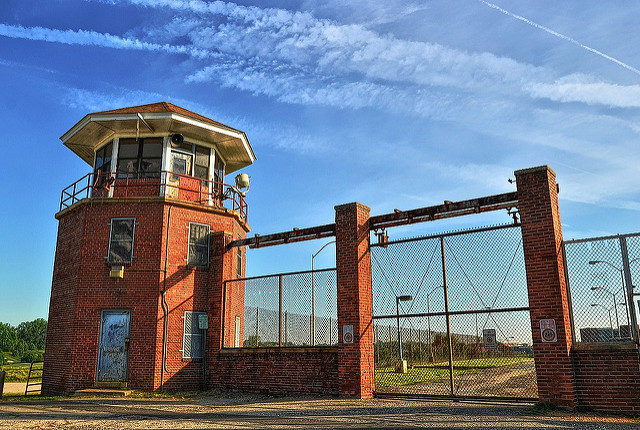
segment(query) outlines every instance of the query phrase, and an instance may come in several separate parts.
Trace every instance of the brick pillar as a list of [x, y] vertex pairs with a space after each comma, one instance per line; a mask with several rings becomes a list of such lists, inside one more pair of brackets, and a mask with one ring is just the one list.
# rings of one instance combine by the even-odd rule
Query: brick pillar
[[[539, 400], [549, 402], [572, 409], [576, 404], [572, 360], [570, 355], [572, 340], [569, 307], [565, 278], [562, 250], [562, 232], [555, 173], [547, 166], [540, 166], [515, 172], [518, 196], [518, 205], [522, 226], [523, 245], [528, 289]], [[557, 327], [557, 342], [542, 343], [539, 321], [543, 319], [554, 319]]]
[[[373, 356], [371, 265], [369, 249], [369, 208], [358, 203], [350, 203], [335, 207], [336, 237], [337, 299], [338, 332], [339, 340], [338, 367], [339, 389], [341, 394], [361, 398], [372, 398], [374, 385]], [[353, 343], [345, 344], [343, 337], [344, 325], [353, 325]]]

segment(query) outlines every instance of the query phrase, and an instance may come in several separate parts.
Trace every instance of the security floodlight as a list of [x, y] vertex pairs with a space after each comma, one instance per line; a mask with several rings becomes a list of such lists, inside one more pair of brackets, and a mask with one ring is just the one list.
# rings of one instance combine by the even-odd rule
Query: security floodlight
[[242, 174], [238, 174], [235, 178], [235, 182], [236, 186], [243, 195], [247, 193], [249, 189], [250, 185], [250, 180], [249, 175], [245, 173], [240, 173]]

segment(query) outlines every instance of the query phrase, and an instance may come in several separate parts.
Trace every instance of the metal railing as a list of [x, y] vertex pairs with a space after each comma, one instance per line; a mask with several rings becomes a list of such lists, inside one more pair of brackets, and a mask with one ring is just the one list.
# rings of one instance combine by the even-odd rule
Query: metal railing
[[[241, 327], [235, 327], [243, 332], [230, 337], [238, 336], [242, 341], [225, 347], [295, 347], [336, 345], [338, 341], [337, 312], [337, 297], [336, 268], [284, 273], [262, 276], [233, 279], [225, 282], [225, 308], [243, 309], [243, 317]], [[243, 305], [238, 303], [243, 297]], [[225, 311], [225, 315], [233, 313]], [[226, 323], [224, 327], [232, 327]]]
[[25, 397], [31, 393], [41, 393], [42, 389], [42, 380], [44, 371], [43, 366], [43, 361], [38, 361], [34, 362], [31, 362], [28, 375], [27, 380], [25, 387]]
[[573, 338], [573, 342], [603, 342], [630, 343], [638, 340], [638, 317], [640, 292], [636, 287], [640, 282], [640, 233], [634, 233], [564, 241], [563, 245], [566, 283], [569, 294]]
[[234, 186], [220, 182], [206, 180], [191, 176], [168, 171], [139, 174], [90, 172], [61, 191], [59, 211], [67, 208], [83, 199], [115, 197], [119, 198], [163, 196], [170, 199], [186, 201], [207, 206], [224, 207], [238, 213], [241, 219], [247, 221], [248, 207], [244, 194]]

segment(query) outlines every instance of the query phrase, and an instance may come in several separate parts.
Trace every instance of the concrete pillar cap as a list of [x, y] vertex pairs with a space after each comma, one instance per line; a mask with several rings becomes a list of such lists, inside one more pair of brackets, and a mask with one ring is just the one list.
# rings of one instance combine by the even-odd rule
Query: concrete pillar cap
[[532, 173], [543, 172], [548, 172], [555, 177], [556, 175], [554, 171], [547, 165], [542, 165], [540, 166], [539, 166], [528, 168], [517, 170], [514, 173], [515, 176], [519, 176], [519, 175]]

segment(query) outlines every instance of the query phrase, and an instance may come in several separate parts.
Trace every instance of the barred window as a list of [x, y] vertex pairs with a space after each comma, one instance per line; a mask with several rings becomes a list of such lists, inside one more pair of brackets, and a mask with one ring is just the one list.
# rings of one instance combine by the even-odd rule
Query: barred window
[[111, 221], [111, 225], [109, 242], [108, 261], [111, 263], [118, 263], [120, 264], [132, 262], [134, 237], [135, 231], [135, 218], [113, 218]]
[[184, 316], [184, 324], [183, 347], [182, 351], [183, 353], [183, 358], [192, 359], [197, 359], [202, 358], [203, 348], [203, 339], [202, 330], [199, 329], [198, 322], [199, 315], [204, 315], [206, 312], [185, 311]]
[[210, 228], [208, 225], [195, 223], [190, 223], [189, 226], [188, 260], [188, 265], [202, 267], [208, 266], [209, 260], [209, 236]]

